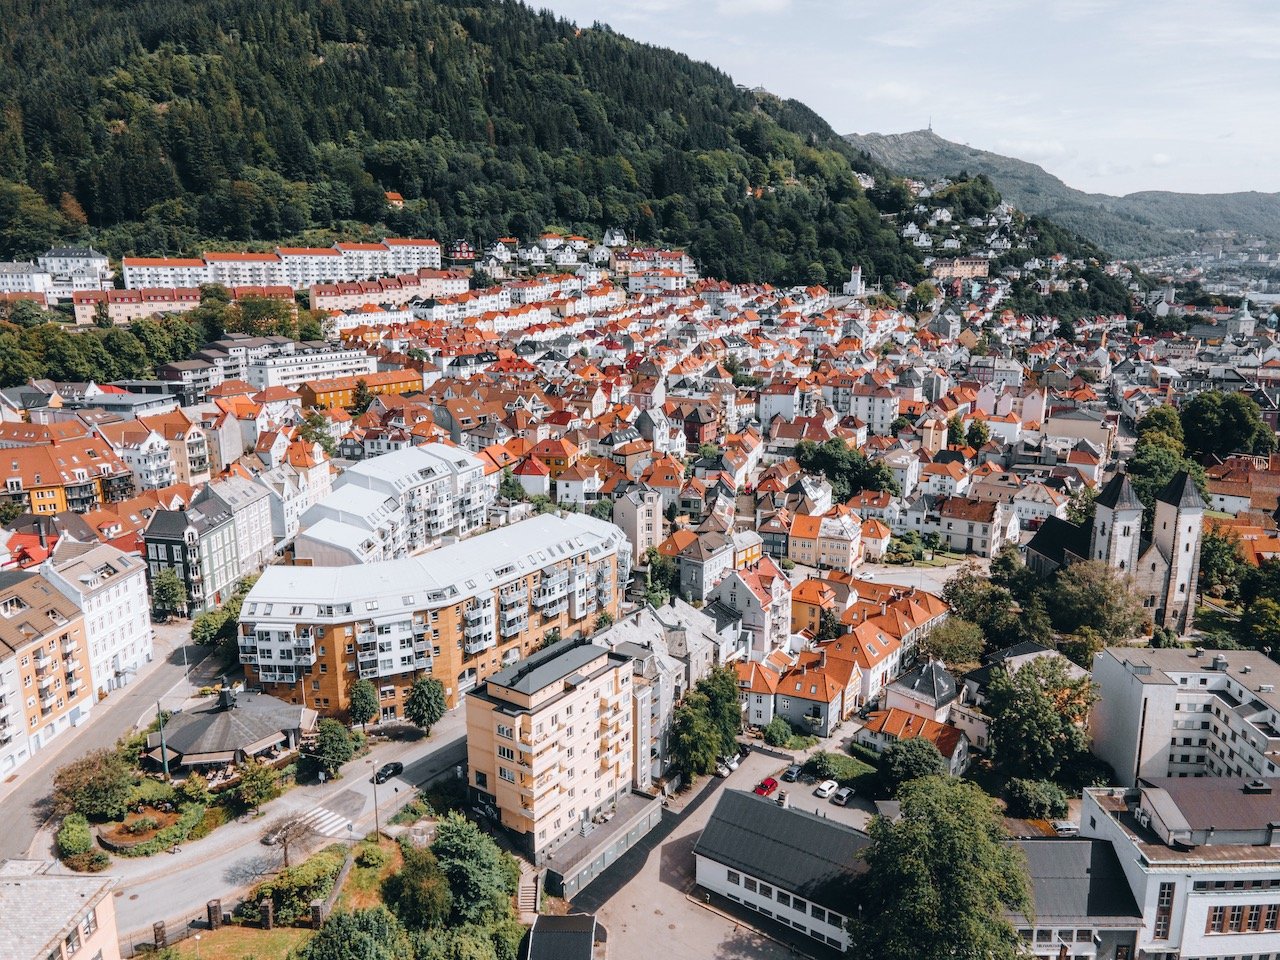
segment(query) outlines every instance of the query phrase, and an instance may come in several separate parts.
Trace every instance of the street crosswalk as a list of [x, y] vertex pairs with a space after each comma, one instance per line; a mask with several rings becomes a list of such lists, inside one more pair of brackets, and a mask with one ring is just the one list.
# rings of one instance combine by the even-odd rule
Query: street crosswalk
[[344, 837], [348, 835], [348, 825], [352, 819], [345, 815], [331, 810], [323, 806], [318, 806], [299, 818], [301, 822], [307, 823], [317, 834], [333, 837]]

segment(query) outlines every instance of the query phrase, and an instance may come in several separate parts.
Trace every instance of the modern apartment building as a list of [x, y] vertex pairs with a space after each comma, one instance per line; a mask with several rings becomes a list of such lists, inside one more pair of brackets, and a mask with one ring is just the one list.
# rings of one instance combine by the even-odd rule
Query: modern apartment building
[[21, 917], [21, 923], [11, 922], [5, 924], [4, 956], [13, 960], [70, 960], [74, 957], [89, 960], [120, 960], [118, 934], [112, 892], [117, 882], [114, 878], [51, 873], [52, 862], [11, 860], [0, 863], [0, 916], [10, 920]]
[[274, 386], [295, 388], [308, 381], [372, 374], [377, 368], [376, 359], [361, 349], [354, 349], [325, 344], [300, 344], [297, 350], [281, 352], [252, 360], [248, 363], [245, 379], [259, 390]]
[[[1080, 835], [1110, 842], [1142, 917], [1136, 945], [1136, 958], [1261, 958], [1274, 955], [1280, 944], [1280, 779], [1207, 777], [1198, 779], [1142, 779], [1136, 788], [1088, 788], [1082, 796]], [[1131, 960], [1127, 953], [1115, 953], [1115, 960]]]
[[482, 460], [462, 449], [442, 443], [431, 443], [390, 452], [355, 463], [337, 479], [333, 492], [302, 515], [297, 547], [298, 556], [316, 565], [340, 565], [403, 558], [439, 544], [444, 536], [465, 537], [484, 525], [488, 508], [496, 495], [495, 478], [486, 478]]
[[494, 806], [504, 826], [522, 837], [524, 849], [539, 865], [564, 842], [575, 837], [631, 790], [633, 759], [632, 657], [583, 640], [565, 639], [490, 676], [485, 684], [468, 694], [466, 703], [469, 787], [480, 802]]
[[40, 574], [27, 571], [0, 571], [0, 683], [5, 684], [0, 690], [0, 773], [16, 767], [68, 728], [87, 719], [93, 702], [88, 666], [89, 658], [85, 642], [83, 617], [79, 609]]
[[1090, 720], [1094, 752], [1114, 768], [1118, 783], [1133, 786], [1139, 779], [1202, 777], [1275, 777], [1280, 771], [1280, 665], [1261, 652], [1133, 648], [1106, 648], [1094, 656], [1092, 675], [1101, 695]]
[[152, 656], [153, 647], [146, 579], [146, 565], [135, 555], [126, 553], [108, 544], [82, 544], [65, 538], [60, 540], [41, 571], [57, 589], [83, 612], [85, 641], [89, 656], [90, 678], [96, 699], [126, 685]]
[[403, 716], [403, 698], [415, 678], [427, 672], [442, 681], [451, 707], [486, 678], [537, 650], [553, 629], [565, 637], [590, 633], [600, 612], [616, 617], [630, 569], [629, 545], [617, 527], [586, 515], [538, 516], [416, 557], [345, 567], [270, 566], [263, 573], [241, 606], [240, 660], [251, 683], [259, 683], [269, 694], [337, 716], [347, 711], [352, 680], [371, 679], [379, 688], [383, 718]]

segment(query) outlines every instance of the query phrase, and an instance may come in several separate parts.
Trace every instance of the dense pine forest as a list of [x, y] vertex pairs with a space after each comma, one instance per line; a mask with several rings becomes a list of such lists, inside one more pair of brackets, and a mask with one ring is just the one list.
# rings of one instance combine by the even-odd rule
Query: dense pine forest
[[[0, 0], [0, 257], [29, 256], [55, 241], [89, 238], [112, 255], [194, 253], [207, 246], [242, 246], [287, 239], [311, 241], [382, 231], [486, 242], [503, 235], [529, 236], [550, 227], [598, 235], [606, 226], [623, 226], [639, 240], [686, 245], [705, 273], [737, 280], [835, 283], [856, 262], [872, 277], [912, 280], [920, 275], [917, 258], [880, 219], [880, 211], [859, 186], [854, 171], [885, 175], [801, 104], [739, 90], [727, 75], [670, 51], [635, 43], [601, 26], [583, 28], [504, 0]], [[405, 208], [389, 209], [384, 191], [403, 194]]]

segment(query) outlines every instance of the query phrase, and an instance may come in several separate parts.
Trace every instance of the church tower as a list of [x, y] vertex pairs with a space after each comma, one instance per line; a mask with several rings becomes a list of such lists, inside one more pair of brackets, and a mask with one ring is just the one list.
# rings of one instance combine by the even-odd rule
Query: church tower
[[1089, 559], [1101, 560], [1111, 567], [1131, 575], [1137, 561], [1140, 541], [1143, 507], [1125, 473], [1119, 473], [1112, 477], [1097, 498], [1094, 522], [1091, 535]]
[[1157, 495], [1153, 531], [1153, 543], [1168, 563], [1168, 573], [1162, 598], [1162, 608], [1155, 611], [1155, 623], [1184, 634], [1190, 627], [1194, 613], [1204, 514], [1206, 506], [1189, 474], [1181, 470]]

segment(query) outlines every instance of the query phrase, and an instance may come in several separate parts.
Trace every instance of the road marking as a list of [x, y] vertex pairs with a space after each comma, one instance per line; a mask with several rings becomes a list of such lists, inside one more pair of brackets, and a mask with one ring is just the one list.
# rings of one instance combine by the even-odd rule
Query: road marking
[[348, 835], [347, 824], [352, 821], [346, 816], [322, 806], [313, 809], [301, 817], [300, 821], [307, 824], [316, 832], [320, 834], [333, 837], [344, 836]]

